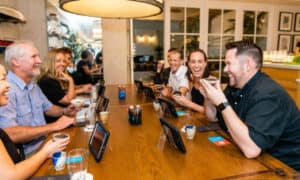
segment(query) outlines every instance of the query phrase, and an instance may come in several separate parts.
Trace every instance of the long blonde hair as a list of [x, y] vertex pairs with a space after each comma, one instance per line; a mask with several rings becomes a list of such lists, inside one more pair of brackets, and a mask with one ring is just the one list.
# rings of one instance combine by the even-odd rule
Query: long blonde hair
[[62, 51], [59, 49], [51, 49], [48, 53], [46, 57], [43, 62], [41, 73], [37, 80], [39, 80], [45, 77], [48, 77], [57, 80], [60, 84], [61, 86], [65, 91], [68, 87], [68, 82], [63, 81], [61, 80], [57, 77], [57, 73], [55, 68], [56, 56], [60, 53], [62, 53], [64, 55]]

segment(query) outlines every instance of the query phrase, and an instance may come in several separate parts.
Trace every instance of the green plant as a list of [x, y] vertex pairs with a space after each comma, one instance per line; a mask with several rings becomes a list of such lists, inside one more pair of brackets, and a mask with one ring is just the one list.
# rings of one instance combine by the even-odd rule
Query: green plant
[[72, 50], [72, 54], [73, 60], [74, 62], [79, 59], [81, 58], [81, 53], [83, 49], [83, 47], [82, 43], [78, 42], [78, 40], [76, 39], [78, 39], [76, 34], [72, 32], [70, 32], [66, 35], [68, 36], [64, 38], [64, 45], [68, 47]]
[[300, 55], [298, 55], [294, 57], [293, 60], [294, 63], [300, 64]]

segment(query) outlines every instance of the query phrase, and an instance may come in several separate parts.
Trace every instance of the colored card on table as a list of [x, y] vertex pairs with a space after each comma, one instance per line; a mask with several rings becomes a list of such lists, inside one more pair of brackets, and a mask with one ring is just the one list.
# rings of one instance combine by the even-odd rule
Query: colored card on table
[[183, 116], [187, 114], [183, 111], [178, 111], [176, 112], [178, 116]]
[[212, 136], [208, 138], [209, 141], [213, 143], [217, 141], [220, 141], [225, 139], [221, 136]]
[[223, 140], [214, 142], [214, 144], [218, 146], [222, 146], [230, 144], [230, 142], [228, 140], [224, 139]]

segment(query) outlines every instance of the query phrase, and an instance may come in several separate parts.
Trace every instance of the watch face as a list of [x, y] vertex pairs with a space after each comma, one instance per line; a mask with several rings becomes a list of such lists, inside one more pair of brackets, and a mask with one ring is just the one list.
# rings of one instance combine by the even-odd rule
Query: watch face
[[226, 107], [230, 105], [228, 102], [225, 102], [221, 103], [216, 107], [219, 112], [222, 112]]

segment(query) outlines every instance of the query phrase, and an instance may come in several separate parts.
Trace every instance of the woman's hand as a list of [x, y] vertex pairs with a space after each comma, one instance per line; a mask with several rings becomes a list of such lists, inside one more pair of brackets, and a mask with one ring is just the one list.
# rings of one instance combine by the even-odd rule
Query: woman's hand
[[61, 151], [65, 149], [70, 140], [70, 138], [66, 138], [61, 140], [56, 141], [52, 140], [52, 139], [46, 142], [43, 146], [41, 150], [42, 151], [43, 151], [48, 155], [46, 156], [51, 157], [54, 152], [56, 152]]
[[185, 96], [181, 95], [173, 95], [172, 97], [176, 102], [177, 103], [182, 106], [187, 106], [189, 99], [188, 100]]
[[58, 79], [62, 80], [63, 81], [68, 81], [69, 82], [73, 80], [71, 76], [66, 73], [62, 72], [58, 72]]

